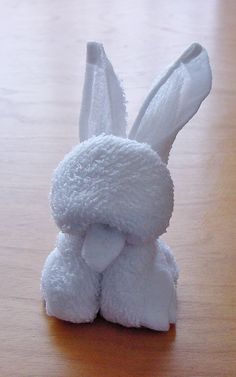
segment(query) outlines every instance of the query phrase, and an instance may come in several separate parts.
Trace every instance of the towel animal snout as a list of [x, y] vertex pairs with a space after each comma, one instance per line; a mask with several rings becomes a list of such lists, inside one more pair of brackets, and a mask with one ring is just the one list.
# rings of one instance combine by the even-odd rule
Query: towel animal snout
[[87, 230], [82, 249], [82, 256], [86, 262], [94, 271], [102, 273], [114, 259], [119, 255], [123, 248], [125, 244], [125, 235], [117, 229], [103, 224], [92, 224]]

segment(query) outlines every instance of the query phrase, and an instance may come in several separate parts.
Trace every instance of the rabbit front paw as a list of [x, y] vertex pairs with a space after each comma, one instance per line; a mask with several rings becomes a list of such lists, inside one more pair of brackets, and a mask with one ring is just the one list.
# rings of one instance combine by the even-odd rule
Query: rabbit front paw
[[176, 323], [176, 307], [177, 303], [176, 294], [176, 289], [171, 278], [169, 273], [163, 270], [158, 272], [156, 276], [156, 285], [152, 287], [152, 285], [149, 286], [149, 292], [145, 301], [143, 319], [141, 322], [141, 325], [158, 331], [168, 331], [171, 323], [172, 324]]
[[49, 316], [53, 316], [63, 320], [78, 323], [89, 322], [93, 321], [96, 316], [99, 309], [99, 279], [98, 275], [89, 269], [80, 256], [64, 255], [56, 248], [48, 257], [45, 263], [42, 275], [41, 286], [42, 294], [46, 304], [46, 311]]

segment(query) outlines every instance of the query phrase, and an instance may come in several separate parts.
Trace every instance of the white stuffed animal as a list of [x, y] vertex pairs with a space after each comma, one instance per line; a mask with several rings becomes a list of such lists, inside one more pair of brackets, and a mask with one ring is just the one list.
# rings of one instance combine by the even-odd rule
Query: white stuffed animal
[[191, 45], [160, 79], [148, 95], [127, 138], [126, 133], [126, 115], [124, 95], [117, 78], [101, 44], [92, 42], [87, 45], [87, 63], [80, 122], [80, 143], [61, 161], [54, 173], [50, 198], [53, 217], [60, 230], [56, 247], [49, 255], [43, 268], [41, 286], [43, 297], [46, 303], [47, 314], [68, 321], [77, 323], [93, 321], [99, 310], [104, 319], [127, 326], [139, 327], [143, 326], [156, 330], [167, 331], [171, 323], [176, 323], [176, 286], [178, 271], [175, 260], [170, 250], [158, 237], [166, 231], [173, 209], [173, 185], [167, 165], [169, 152], [177, 134], [198, 109], [200, 105], [211, 89], [211, 71], [206, 50], [198, 44]]

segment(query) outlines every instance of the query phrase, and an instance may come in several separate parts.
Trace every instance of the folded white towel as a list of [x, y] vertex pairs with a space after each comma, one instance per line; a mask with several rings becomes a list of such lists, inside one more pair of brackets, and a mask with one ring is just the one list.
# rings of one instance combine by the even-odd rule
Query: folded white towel
[[178, 274], [176, 263], [169, 249], [158, 237], [166, 231], [173, 209], [173, 185], [167, 165], [169, 152], [178, 132], [198, 109], [202, 101], [209, 93], [211, 86], [211, 72], [206, 51], [199, 44], [194, 44], [185, 52], [152, 89], [143, 105], [130, 133], [129, 138], [125, 137], [126, 121], [124, 95], [113, 69], [105, 54], [102, 45], [89, 42], [87, 52], [87, 65], [80, 121], [80, 136], [82, 142], [67, 155], [58, 166], [54, 173], [50, 198], [52, 211], [55, 221], [61, 230], [55, 250], [48, 256], [43, 270], [41, 286], [47, 313], [65, 320], [78, 323], [92, 321], [100, 310], [105, 319], [128, 326], [145, 326], [152, 329], [166, 331], [171, 323], [176, 322], [176, 285]]

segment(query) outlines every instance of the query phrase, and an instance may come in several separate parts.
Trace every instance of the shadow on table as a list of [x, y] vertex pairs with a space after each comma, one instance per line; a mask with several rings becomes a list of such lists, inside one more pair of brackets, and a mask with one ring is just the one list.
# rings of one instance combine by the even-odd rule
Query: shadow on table
[[68, 372], [68, 376], [81, 375], [85, 377], [102, 377], [140, 376], [144, 377], [157, 375], [159, 369], [163, 371], [169, 367], [172, 362], [172, 351], [176, 335], [175, 330], [175, 326], [170, 327], [169, 333], [157, 332], [142, 328], [138, 329], [127, 328], [107, 322], [99, 316], [93, 324], [74, 324], [45, 316], [48, 322], [48, 328], [52, 343], [66, 360], [69, 368]]

